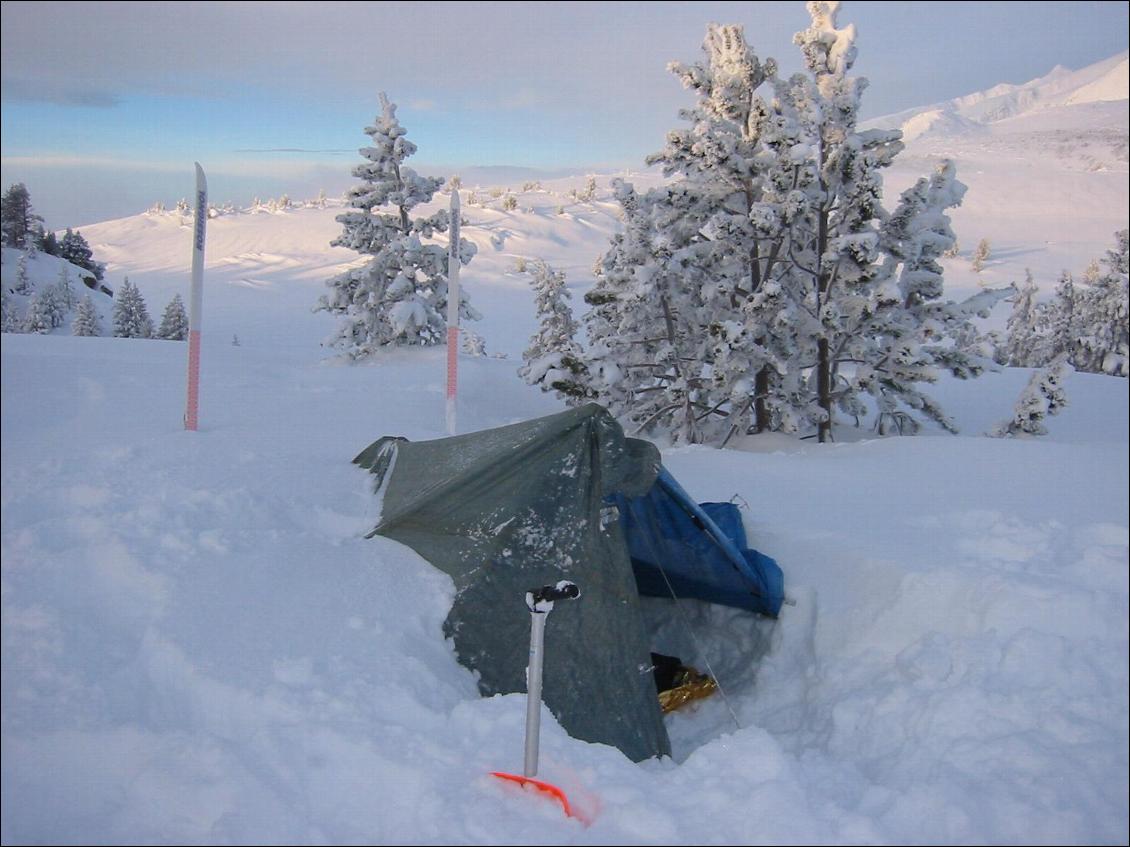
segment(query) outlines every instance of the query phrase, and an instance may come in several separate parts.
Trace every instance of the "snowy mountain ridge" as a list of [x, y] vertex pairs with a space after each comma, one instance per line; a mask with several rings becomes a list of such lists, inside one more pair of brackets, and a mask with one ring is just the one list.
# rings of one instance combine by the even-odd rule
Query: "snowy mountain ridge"
[[1120, 111], [1125, 119], [1126, 107], [1124, 103], [1130, 96], [1128, 70], [1128, 50], [1117, 55], [1074, 72], [1058, 64], [1046, 75], [1022, 84], [1001, 83], [986, 90], [876, 118], [866, 122], [868, 127], [889, 129], [900, 128], [908, 142], [927, 134], [938, 135], [970, 134], [984, 131], [993, 124], [1046, 111], [1088, 104], [1116, 104], [1109, 114], [1116, 116]]

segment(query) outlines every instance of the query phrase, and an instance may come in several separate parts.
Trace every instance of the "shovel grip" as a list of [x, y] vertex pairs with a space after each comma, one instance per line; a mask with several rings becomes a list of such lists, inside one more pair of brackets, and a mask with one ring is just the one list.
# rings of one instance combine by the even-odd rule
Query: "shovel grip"
[[532, 601], [531, 606], [535, 606], [540, 603], [577, 598], [581, 594], [578, 586], [574, 583], [563, 580], [555, 584], [529, 590], [528, 597]]

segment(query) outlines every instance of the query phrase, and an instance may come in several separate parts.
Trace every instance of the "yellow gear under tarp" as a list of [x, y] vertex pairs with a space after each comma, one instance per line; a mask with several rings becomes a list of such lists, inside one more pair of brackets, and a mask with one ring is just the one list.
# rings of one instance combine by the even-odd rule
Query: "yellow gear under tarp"
[[662, 713], [667, 714], [680, 708], [690, 702], [708, 697], [717, 689], [717, 684], [714, 679], [693, 669], [685, 667], [681, 669], [674, 688], [660, 692], [658, 696]]

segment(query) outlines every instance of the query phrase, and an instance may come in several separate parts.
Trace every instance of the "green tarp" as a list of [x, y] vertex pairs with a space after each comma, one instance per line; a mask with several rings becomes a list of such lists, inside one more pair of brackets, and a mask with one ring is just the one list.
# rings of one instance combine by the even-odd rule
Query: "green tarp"
[[547, 620], [543, 699], [571, 737], [615, 746], [635, 761], [671, 753], [659, 706], [636, 583], [615, 508], [605, 505], [607, 495], [641, 496], [651, 488], [660, 468], [660, 456], [653, 444], [625, 437], [619, 425], [599, 405], [592, 404], [556, 415], [483, 432], [419, 443], [386, 437], [369, 446], [353, 461], [373, 472], [383, 496], [381, 518], [373, 532], [403, 542], [453, 578], [458, 595], [444, 626], [461, 662], [478, 673], [482, 694], [524, 692], [531, 622], [524, 595], [528, 590], [565, 579], [577, 583], [582, 593], [578, 600], [558, 604]]

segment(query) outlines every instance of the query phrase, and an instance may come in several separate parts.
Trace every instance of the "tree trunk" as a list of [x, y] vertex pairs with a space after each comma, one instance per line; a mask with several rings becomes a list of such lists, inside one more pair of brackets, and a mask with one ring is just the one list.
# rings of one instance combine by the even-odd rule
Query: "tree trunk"
[[830, 367], [829, 346], [826, 337], [818, 340], [817, 385], [818, 401], [820, 406], [825, 412], [825, 417], [820, 423], [818, 429], [818, 440], [820, 444], [831, 440], [832, 424], [832, 413]]
[[755, 379], [755, 396], [754, 400], [755, 420], [755, 432], [760, 433], [769, 432], [771, 426], [767, 401], [770, 382], [770, 368], [766, 364], [757, 373]]

